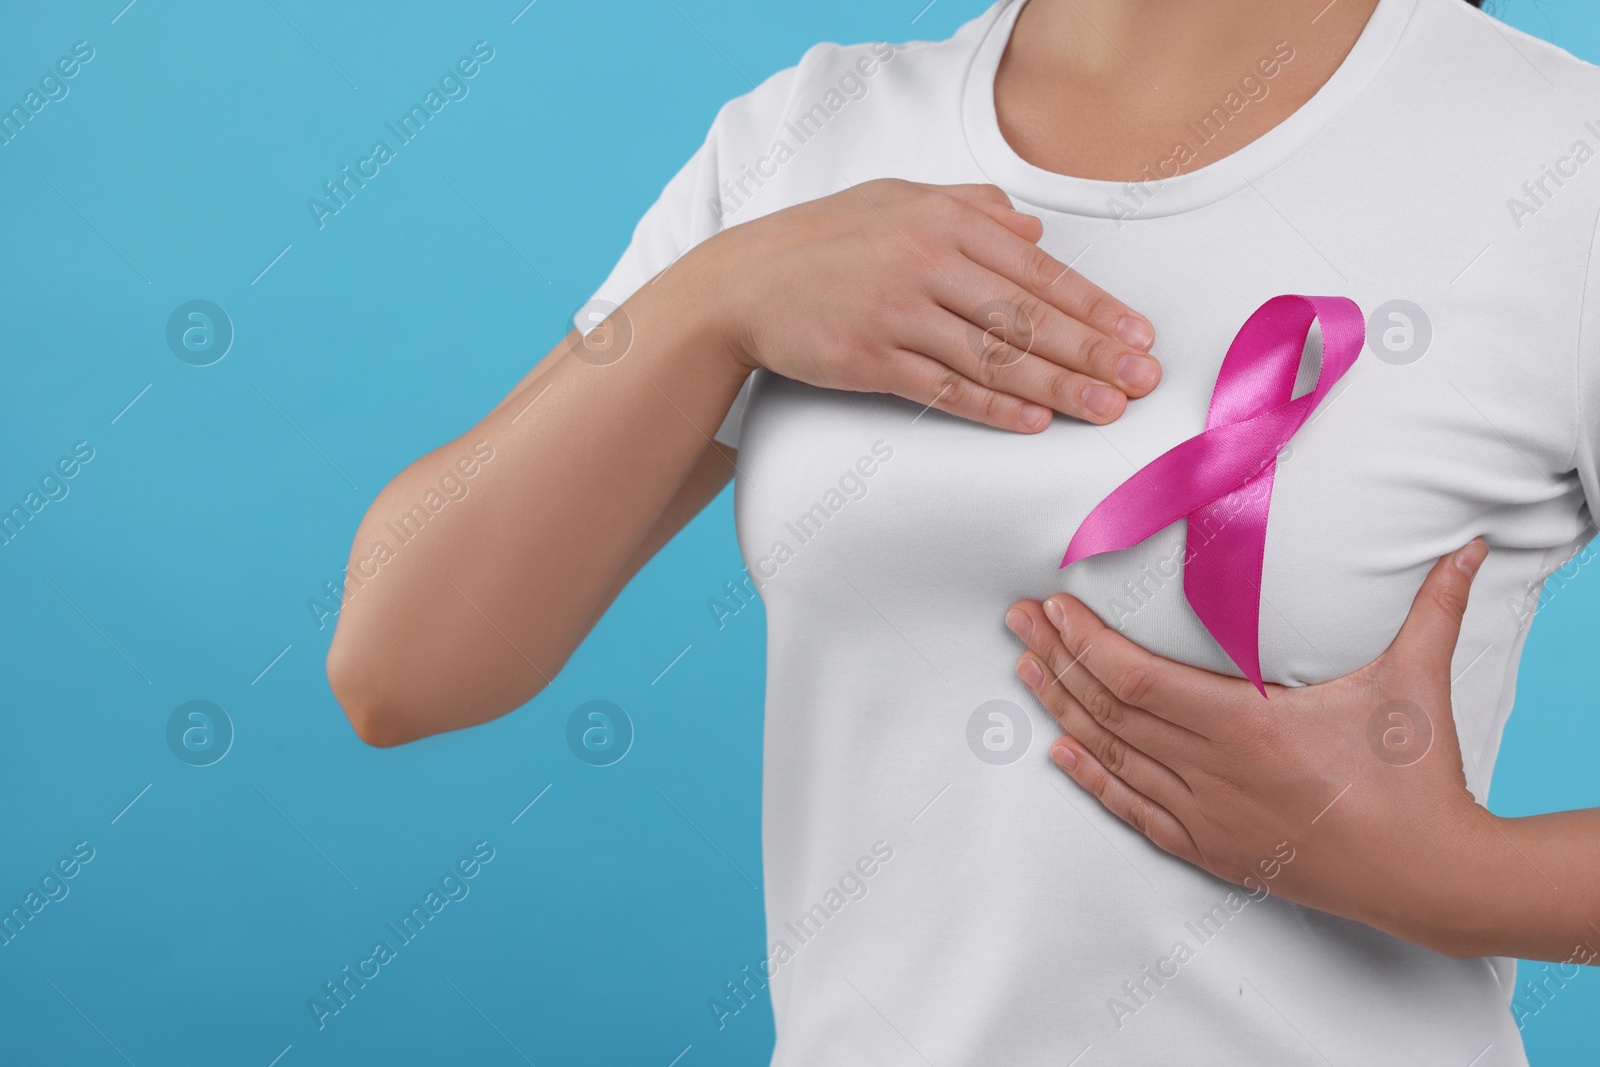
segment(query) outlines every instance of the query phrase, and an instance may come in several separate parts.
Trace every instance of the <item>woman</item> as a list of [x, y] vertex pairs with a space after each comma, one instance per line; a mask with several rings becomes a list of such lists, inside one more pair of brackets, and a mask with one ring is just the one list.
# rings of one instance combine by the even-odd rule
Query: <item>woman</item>
[[[410, 466], [377, 499], [355, 539], [351, 588], [328, 664], [333, 689], [364, 740], [385, 746], [495, 718], [537, 694], [636, 570], [734, 476], [739, 538], [770, 625], [763, 835], [776, 1063], [1521, 1064], [1510, 955], [1589, 963], [1600, 940], [1600, 819], [1594, 811], [1501, 821], [1482, 808], [1526, 630], [1528, 592], [1587, 540], [1600, 481], [1589, 261], [1600, 197], [1600, 75], [1562, 52], [1504, 28], [1460, 0], [1002, 0], [944, 42], [818, 48], [721, 110], [705, 143], [661, 195], [579, 324], [473, 431]], [[1258, 618], [1264, 701], [1184, 598], [1185, 522], [1058, 570], [1063, 551], [1100, 502], [1169, 449], [1202, 433], [1228, 345], [1263, 302], [1285, 293], [1346, 298], [1370, 316], [1368, 349], [1277, 456], [1259, 585], [1241, 573]], [[398, 553], [374, 547], [472, 449], [490, 454], [474, 491]], [[1042, 759], [1049, 713], [1066, 731], [1049, 752], [1085, 793]], [[839, 891], [869, 879], [872, 895], [845, 908]], [[1349, 348], [1324, 314], [1323, 341]]]

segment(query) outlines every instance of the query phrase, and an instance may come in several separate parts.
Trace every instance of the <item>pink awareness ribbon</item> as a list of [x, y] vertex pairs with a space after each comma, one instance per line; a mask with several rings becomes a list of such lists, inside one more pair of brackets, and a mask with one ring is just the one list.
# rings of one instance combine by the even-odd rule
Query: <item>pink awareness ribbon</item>
[[[1213, 391], [1205, 429], [1147, 464], [1093, 509], [1070, 540], [1061, 568], [1092, 555], [1129, 548], [1181, 518], [1189, 518], [1183, 577], [1185, 596], [1198, 618], [1242, 672], [1265, 697], [1259, 659], [1260, 595], [1269, 505], [1277, 455], [1356, 360], [1365, 342], [1365, 320], [1359, 307], [1348, 298], [1281, 295], [1268, 300], [1241, 327], [1225, 356]], [[1313, 320], [1320, 321], [1323, 341], [1319, 376], [1314, 390], [1291, 399]], [[1210, 532], [1199, 520], [1204, 513], [1233, 515], [1221, 528]]]

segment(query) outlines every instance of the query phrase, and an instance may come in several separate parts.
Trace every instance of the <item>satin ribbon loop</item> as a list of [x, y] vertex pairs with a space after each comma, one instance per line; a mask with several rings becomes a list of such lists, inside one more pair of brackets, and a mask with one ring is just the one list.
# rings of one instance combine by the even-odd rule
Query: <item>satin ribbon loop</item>
[[[1182, 581], [1186, 598], [1206, 629], [1243, 673], [1265, 695], [1259, 660], [1260, 595], [1268, 514], [1277, 455], [1354, 363], [1365, 342], [1365, 323], [1360, 308], [1348, 298], [1287, 295], [1270, 298], [1241, 326], [1224, 359], [1212, 395], [1205, 429], [1147, 464], [1096, 506], [1071, 538], [1061, 568], [1089, 556], [1129, 548], [1183, 517], [1189, 521]], [[1322, 338], [1321, 366], [1315, 388], [1301, 397], [1292, 397], [1312, 323], [1320, 323]]]

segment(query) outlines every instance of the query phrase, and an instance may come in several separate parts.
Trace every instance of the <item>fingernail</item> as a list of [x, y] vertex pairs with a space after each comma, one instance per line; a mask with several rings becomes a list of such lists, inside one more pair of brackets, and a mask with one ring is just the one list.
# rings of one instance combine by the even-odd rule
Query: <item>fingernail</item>
[[1030, 429], [1039, 429], [1050, 422], [1052, 412], [1048, 408], [1029, 402], [1025, 402], [1021, 405], [1019, 416], [1024, 426]]
[[1098, 385], [1091, 385], [1084, 391], [1084, 404], [1086, 409], [1095, 415], [1104, 418], [1109, 418], [1115, 413], [1122, 396], [1118, 391], [1106, 386]]
[[1044, 611], [1051, 623], [1058, 629], [1061, 627], [1064, 621], [1064, 611], [1060, 605], [1053, 600], [1046, 600], [1043, 605]]
[[1474, 574], [1488, 553], [1488, 547], [1485, 541], [1480, 538], [1476, 538], [1457, 552], [1455, 563], [1458, 569], [1469, 575]]
[[1140, 349], [1147, 349], [1153, 341], [1154, 337], [1153, 329], [1146, 321], [1130, 316], [1120, 318], [1117, 328], [1117, 336], [1126, 343]]
[[1017, 665], [1016, 672], [1018, 676], [1030, 690], [1036, 690], [1040, 688], [1044, 678], [1043, 672], [1037, 662], [1030, 658], [1024, 658]]
[[1033, 624], [1029, 615], [1020, 609], [1013, 608], [1006, 614], [1006, 624], [1010, 630], [1025, 640], [1029, 637]]
[[1158, 365], [1154, 359], [1143, 355], [1127, 354], [1118, 359], [1115, 368], [1116, 374], [1123, 384], [1134, 389], [1147, 390], [1156, 384], [1159, 372]]
[[1051, 750], [1051, 755], [1054, 761], [1065, 770], [1069, 772], [1075, 770], [1078, 764], [1078, 758], [1070, 745], [1064, 742], [1058, 742]]

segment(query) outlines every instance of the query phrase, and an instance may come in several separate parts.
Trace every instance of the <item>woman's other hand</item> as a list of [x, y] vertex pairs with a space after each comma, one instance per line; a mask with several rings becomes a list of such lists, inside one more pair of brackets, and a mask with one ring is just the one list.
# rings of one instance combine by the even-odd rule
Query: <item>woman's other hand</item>
[[674, 270], [695, 270], [725, 342], [739, 361], [823, 388], [892, 394], [997, 428], [1032, 433], [1047, 427], [1054, 411], [1102, 425], [1121, 416], [1128, 400], [1149, 394], [1160, 378], [1160, 364], [1148, 353], [1155, 333], [1148, 320], [1039, 248], [1042, 222], [1015, 210], [1002, 190], [990, 185], [935, 186], [887, 179], [866, 183], [730, 228], [693, 249]]
[[1509, 819], [1489, 814], [1468, 791], [1451, 704], [1451, 665], [1471, 582], [1488, 549], [1478, 540], [1439, 561], [1428, 575], [1400, 632], [1384, 654], [1363, 668], [1326, 683], [1295, 688], [1269, 685], [1265, 701], [1251, 684], [1160, 658], [1127, 640], [1069, 595], [1016, 603], [1006, 624], [1028, 644], [1016, 672], [1067, 732], [1050, 749], [1056, 764], [1111, 812], [1165, 850], [1233, 883], [1265, 890], [1455, 956], [1506, 955], [1593, 963], [1600, 932], [1600, 809]]

